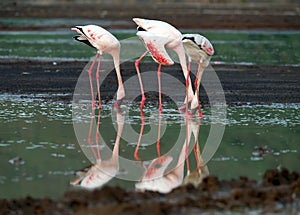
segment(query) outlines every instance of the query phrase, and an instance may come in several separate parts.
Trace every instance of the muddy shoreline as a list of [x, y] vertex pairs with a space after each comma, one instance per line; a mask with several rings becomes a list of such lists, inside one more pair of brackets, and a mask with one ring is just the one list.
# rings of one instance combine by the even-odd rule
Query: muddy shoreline
[[278, 213], [282, 213], [293, 214], [299, 212], [300, 194], [300, 174], [295, 172], [290, 172], [286, 169], [280, 170], [267, 170], [264, 175], [261, 182], [250, 180], [245, 177], [231, 180], [220, 180], [214, 176], [210, 176], [204, 179], [202, 183], [196, 188], [192, 185], [188, 185], [177, 188], [167, 194], [162, 194], [155, 192], [141, 192], [127, 191], [117, 187], [108, 187], [106, 186], [99, 190], [89, 191], [74, 191], [68, 192], [61, 198], [57, 200], [52, 200], [47, 198], [39, 199], [34, 199], [30, 197], [22, 199], [16, 199], [11, 201], [0, 199], [0, 213], [5, 214], [103, 214], [140, 214], [150, 210], [152, 214], [197, 214], [203, 212], [222, 213], [230, 211], [230, 213], [245, 214], [255, 211], [259, 214]]
[[[215, 70], [224, 91], [227, 104], [245, 104], [249, 103], [254, 104], [289, 103], [300, 103], [300, 67], [296, 66], [278, 66], [256, 65], [215, 64], [204, 73], [203, 81], [213, 84], [219, 80], [210, 80], [209, 72]], [[70, 103], [79, 76], [88, 62], [78, 61], [48, 61], [30, 60], [8, 59], [0, 59], [0, 71], [1, 77], [0, 82], [1, 86], [0, 93], [17, 94], [50, 94], [53, 99], [62, 99]], [[101, 96], [103, 101], [107, 102], [113, 99], [113, 95], [117, 88], [116, 76], [113, 70], [106, 78], [101, 87]], [[128, 79], [136, 74], [134, 62], [126, 62], [121, 65], [121, 71], [124, 83]], [[171, 67], [164, 67], [161, 71], [167, 73], [184, 83], [184, 78], [179, 65], [175, 65]], [[156, 75], [154, 71], [158, 68], [155, 62], [144, 62], [141, 66], [141, 71], [153, 71], [153, 75]], [[201, 101], [203, 105], [207, 105], [209, 101], [205, 91], [201, 85], [200, 92]], [[157, 94], [152, 95], [148, 94], [148, 101], [157, 101]], [[176, 89], [176, 85], [168, 87]], [[60, 97], [56, 94], [65, 95]]]

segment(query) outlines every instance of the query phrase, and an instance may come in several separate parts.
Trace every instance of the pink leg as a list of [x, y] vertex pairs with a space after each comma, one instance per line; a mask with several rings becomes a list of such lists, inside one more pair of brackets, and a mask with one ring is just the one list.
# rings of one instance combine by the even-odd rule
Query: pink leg
[[146, 51], [140, 58], [136, 60], [135, 65], [135, 66], [138, 76], [141, 90], [142, 98], [140, 106], [141, 111], [144, 107], [144, 104], [146, 99], [144, 93], [143, 85], [141, 77], [139, 68], [139, 64], [143, 58], [147, 55], [149, 51]]
[[97, 85], [98, 99], [98, 107], [101, 108], [102, 108], [101, 98], [100, 91], [100, 68], [102, 56], [102, 54], [99, 54], [99, 59], [97, 67], [96, 76]]
[[199, 149], [198, 141], [197, 140], [194, 146], [194, 153], [197, 165], [197, 169], [199, 173], [200, 172], [201, 164], [198, 153]]
[[94, 149], [92, 141], [92, 134], [93, 124], [94, 114], [92, 114], [90, 122], [89, 132], [87, 140], [90, 148], [93, 153], [94, 157], [97, 158], [97, 155]]
[[158, 76], [158, 80], [159, 94], [159, 111], [161, 114], [162, 110], [162, 105], [161, 90], [161, 64], [159, 64], [157, 75]]
[[188, 147], [189, 143], [188, 136], [189, 131], [188, 130], [188, 120], [186, 119], [185, 118], [186, 122], [186, 139], [185, 148], [186, 146], [185, 150], [185, 154], [187, 169], [187, 174], [191, 173], [190, 172], [190, 164], [188, 158]]
[[136, 148], [135, 147], [134, 157], [136, 160], [140, 160], [138, 153], [138, 150], [141, 143], [141, 140], [143, 133], [145, 121], [144, 116], [144, 114], [141, 110], [140, 114], [141, 118], [141, 127], [139, 135], [138, 142]]
[[91, 65], [91, 66], [88, 71], [89, 78], [90, 84], [91, 93], [92, 103], [92, 109], [96, 107], [96, 105], [94, 99], [94, 93], [92, 83], [92, 78], [93, 68], [97, 59], [98, 55], [98, 53], [97, 53]]
[[101, 109], [99, 109], [98, 112], [98, 117], [97, 124], [96, 129], [97, 127], [96, 134], [96, 140], [97, 154], [98, 154], [97, 158], [99, 159], [101, 158], [100, 155], [100, 151], [99, 140], [100, 124], [101, 113]]
[[161, 132], [160, 133], [161, 129], [161, 116], [159, 112], [158, 130], [158, 134], [156, 147], [157, 151], [158, 158], [159, 157], [161, 156], [160, 147], [160, 138], [161, 140], [160, 136]]

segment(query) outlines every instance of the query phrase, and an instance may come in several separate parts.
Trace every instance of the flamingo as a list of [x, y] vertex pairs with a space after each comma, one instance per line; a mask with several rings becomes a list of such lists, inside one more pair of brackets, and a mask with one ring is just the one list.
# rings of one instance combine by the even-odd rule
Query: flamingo
[[190, 71], [191, 64], [192, 60], [198, 63], [198, 70], [195, 82], [194, 84], [196, 89], [195, 96], [191, 104], [191, 110], [194, 111], [198, 108], [199, 112], [199, 117], [202, 117], [202, 112], [200, 107], [199, 90], [200, 83], [203, 72], [205, 69], [209, 64], [211, 58], [214, 53], [214, 49], [212, 45], [209, 40], [205, 37], [199, 34], [184, 34], [182, 38], [182, 42], [189, 59], [188, 62], [188, 70]]
[[186, 98], [185, 100], [186, 104], [191, 101], [194, 95], [191, 85], [189, 85], [190, 81], [189, 72], [186, 65], [185, 51], [181, 40], [183, 35], [174, 27], [168, 23], [162, 21], [156, 20], [151, 20], [139, 18], [133, 18], [133, 21], [137, 24], [137, 28], [138, 32], [136, 34], [144, 44], [147, 49], [145, 53], [140, 56], [140, 58], [136, 60], [135, 65], [139, 80], [141, 90], [142, 98], [140, 106], [141, 111], [144, 108], [145, 98], [142, 80], [140, 75], [139, 64], [142, 60], [149, 52], [154, 60], [159, 64], [157, 74], [158, 78], [159, 96], [159, 111], [162, 111], [161, 86], [160, 75], [162, 65], [166, 66], [170, 66], [174, 64], [173, 60], [171, 59], [166, 50], [167, 49], [175, 51], [177, 53], [186, 81]]
[[98, 103], [99, 101], [98, 107], [101, 108], [100, 87], [99, 85], [100, 81], [100, 64], [102, 57], [102, 53], [107, 53], [111, 55], [113, 59], [118, 81], [117, 100], [115, 104], [116, 107], [120, 106], [123, 98], [125, 97], [125, 93], [121, 76], [119, 63], [120, 61], [120, 42], [109, 32], [103, 28], [99, 26], [95, 25], [87, 25], [83, 26], [77, 26], [70, 29], [80, 34], [74, 37], [75, 40], [82, 42], [92, 47], [97, 49], [96, 55], [88, 71], [89, 78], [92, 98], [92, 102], [93, 108], [97, 106], [96, 105], [94, 99], [94, 94], [92, 82], [92, 74], [93, 68], [99, 56], [99, 59], [97, 67], [96, 78], [97, 82], [98, 98]]

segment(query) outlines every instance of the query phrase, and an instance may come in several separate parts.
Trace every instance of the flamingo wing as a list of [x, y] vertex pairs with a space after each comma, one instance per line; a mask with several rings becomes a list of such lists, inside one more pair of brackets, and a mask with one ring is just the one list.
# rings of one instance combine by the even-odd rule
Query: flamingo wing
[[139, 31], [138, 33], [137, 31], [137, 36], [141, 39], [148, 50], [151, 54], [152, 58], [158, 63], [164, 65], [169, 66], [174, 64], [173, 60], [170, 57], [167, 52], [165, 48], [165, 46], [168, 42], [168, 38], [160, 36], [158, 36], [150, 32], [144, 31]]

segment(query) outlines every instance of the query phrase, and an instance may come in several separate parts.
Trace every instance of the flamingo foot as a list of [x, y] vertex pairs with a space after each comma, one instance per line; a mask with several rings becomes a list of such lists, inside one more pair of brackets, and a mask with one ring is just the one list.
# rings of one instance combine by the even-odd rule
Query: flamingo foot
[[135, 152], [134, 155], [134, 157], [136, 161], [140, 161], [141, 159], [139, 157], [138, 152]]
[[93, 101], [92, 102], [92, 107], [93, 109], [97, 107], [96, 103]]
[[203, 114], [202, 111], [199, 111], [199, 118], [203, 118]]
[[160, 104], [159, 107], [159, 113], [163, 112], [162, 111], [162, 104]]
[[101, 109], [102, 109], [102, 102], [100, 100], [98, 103], [98, 108]]
[[143, 110], [146, 99], [146, 98], [143, 94], [140, 106], [140, 109]]

